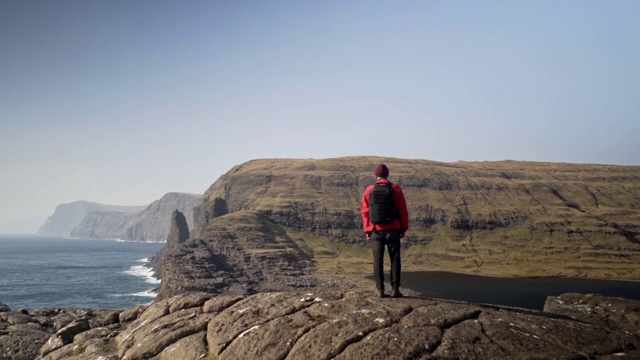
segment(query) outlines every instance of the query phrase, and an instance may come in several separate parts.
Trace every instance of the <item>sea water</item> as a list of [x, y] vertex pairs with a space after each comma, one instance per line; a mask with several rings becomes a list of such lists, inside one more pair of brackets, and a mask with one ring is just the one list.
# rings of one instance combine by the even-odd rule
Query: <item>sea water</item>
[[155, 298], [160, 281], [153, 277], [152, 271], [144, 266], [150, 257], [154, 256], [164, 244], [160, 243], [127, 242], [112, 240], [74, 239], [51, 236], [21, 235], [0, 235], [0, 302], [7, 304], [13, 310], [24, 308], [29, 310], [54, 307], [81, 308], [122, 309], [149, 303]]

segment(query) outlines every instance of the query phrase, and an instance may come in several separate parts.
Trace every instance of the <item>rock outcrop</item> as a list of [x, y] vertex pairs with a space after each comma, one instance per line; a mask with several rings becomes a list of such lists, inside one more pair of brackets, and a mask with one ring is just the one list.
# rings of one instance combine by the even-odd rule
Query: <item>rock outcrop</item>
[[[150, 305], [119, 311], [41, 309], [28, 314], [17, 312], [0, 312], [0, 357], [8, 359], [200, 359], [499, 359], [635, 359], [640, 357], [640, 338], [637, 333], [626, 331], [615, 323], [592, 317], [588, 320], [530, 310], [421, 298], [380, 299], [367, 292], [355, 290], [326, 289], [309, 292], [269, 292], [246, 296], [226, 294], [195, 293], [168, 298]], [[611, 300], [602, 297], [604, 303]]]
[[101, 331], [105, 327], [111, 327], [119, 323], [118, 318], [120, 311], [106, 310], [72, 309], [43, 309], [30, 312], [25, 310], [0, 312], [0, 359], [23, 360], [31, 360], [39, 358], [39, 354], [49, 353], [75, 341], [78, 342], [92, 332]]
[[124, 239], [134, 241], [145, 241], [164, 242], [169, 234], [171, 223], [172, 211], [177, 210], [184, 214], [187, 223], [190, 228], [193, 228], [193, 209], [202, 195], [198, 194], [174, 193], [168, 193], [159, 200], [155, 201], [133, 218], [124, 231]]
[[100, 212], [110, 212], [131, 214], [135, 214], [143, 210], [145, 206], [129, 206], [107, 205], [85, 201], [77, 201], [71, 203], [58, 205], [53, 213], [39, 229], [38, 234], [45, 235], [49, 235], [70, 236], [73, 231], [79, 226], [84, 218], [91, 213]]
[[158, 297], [165, 298], [179, 294], [198, 291], [215, 293], [232, 292], [240, 294], [249, 294], [261, 291], [290, 289], [318, 285], [318, 278], [312, 275], [312, 262], [309, 256], [301, 247], [301, 243], [290, 237], [283, 228], [254, 212], [239, 212], [216, 218], [202, 233], [207, 240], [192, 238], [181, 244], [167, 247], [161, 250], [159, 258], [163, 258], [161, 275], [162, 281]]
[[166, 246], [172, 246], [181, 244], [188, 240], [190, 234], [187, 220], [185, 216], [179, 210], [174, 210], [171, 216], [171, 223], [169, 234], [166, 240]]
[[157, 275], [163, 274], [164, 269], [163, 264], [166, 259], [168, 254], [178, 246], [188, 240], [190, 232], [185, 215], [175, 209], [171, 217], [171, 225], [168, 237], [167, 236], [166, 242], [162, 249], [150, 260], [148, 265], [153, 268]]
[[634, 334], [640, 337], [640, 301], [622, 298], [609, 297], [593, 294], [577, 294], [571, 293], [558, 296], [550, 296], [545, 303], [544, 310], [546, 312], [564, 315], [598, 326], [619, 328]]

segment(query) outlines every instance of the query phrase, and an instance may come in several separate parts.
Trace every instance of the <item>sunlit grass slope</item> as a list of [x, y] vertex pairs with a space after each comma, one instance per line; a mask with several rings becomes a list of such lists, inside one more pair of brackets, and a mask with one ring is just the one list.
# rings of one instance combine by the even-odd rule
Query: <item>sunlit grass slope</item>
[[501, 276], [573, 276], [617, 279], [640, 280], [640, 166], [626, 166], [505, 161], [440, 163], [431, 161], [373, 157], [346, 157], [330, 159], [265, 159], [251, 161], [233, 168], [210, 187], [194, 210], [196, 238], [208, 222], [227, 213], [242, 211], [255, 211], [281, 227], [314, 259], [317, 272], [324, 274], [358, 274], [370, 272], [370, 251], [362, 233], [359, 209], [363, 190], [374, 181], [373, 170], [378, 163], [384, 162], [390, 169], [390, 180], [402, 185], [409, 207], [411, 226], [403, 245], [403, 267], [408, 270], [442, 270]]

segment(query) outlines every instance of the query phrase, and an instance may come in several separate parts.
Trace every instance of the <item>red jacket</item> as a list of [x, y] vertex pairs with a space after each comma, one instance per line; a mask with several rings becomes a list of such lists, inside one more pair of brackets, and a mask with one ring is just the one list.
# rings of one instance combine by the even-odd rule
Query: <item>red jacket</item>
[[[375, 225], [375, 230], [400, 230], [404, 233], [409, 227], [408, 212], [404, 195], [401, 187], [396, 184], [391, 184], [395, 194], [395, 205], [398, 210], [399, 208], [399, 218], [388, 224], [379, 224]], [[363, 226], [365, 234], [371, 234], [374, 230], [374, 224], [370, 222], [369, 211], [369, 201], [370, 193], [374, 187], [373, 183], [366, 189], [362, 199], [361, 211], [363, 222]], [[380, 184], [384, 185], [390, 182], [386, 179], [376, 180], [376, 184]]]

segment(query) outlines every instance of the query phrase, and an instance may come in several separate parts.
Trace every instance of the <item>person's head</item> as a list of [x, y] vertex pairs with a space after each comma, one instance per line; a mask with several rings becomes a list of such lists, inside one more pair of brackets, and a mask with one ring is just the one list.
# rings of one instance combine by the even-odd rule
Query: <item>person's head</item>
[[389, 170], [385, 164], [380, 164], [375, 168], [374, 173], [374, 175], [378, 178], [387, 178], [389, 175]]

